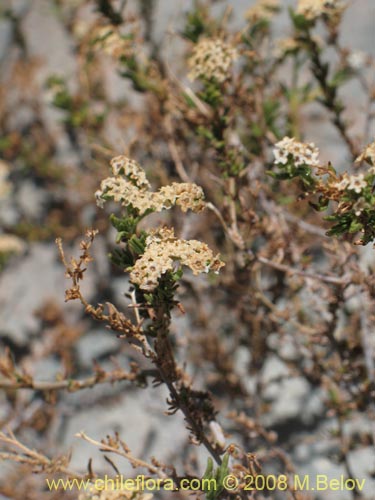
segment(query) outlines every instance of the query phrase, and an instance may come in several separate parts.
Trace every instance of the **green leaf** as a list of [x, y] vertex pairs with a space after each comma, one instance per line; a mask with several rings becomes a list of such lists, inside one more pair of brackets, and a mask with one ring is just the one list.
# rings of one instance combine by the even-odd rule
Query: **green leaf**
[[314, 23], [314, 22], [307, 19], [302, 15], [300, 14], [296, 14], [291, 7], [288, 9], [291, 20], [296, 30], [305, 31], [309, 29]]
[[327, 209], [329, 205], [329, 199], [326, 198], [322, 196], [320, 196], [318, 201], [317, 203], [309, 202], [310, 206], [316, 210], [317, 211], [323, 211]]
[[211, 457], [208, 457], [207, 462], [207, 464], [205, 472], [203, 476], [203, 479], [208, 479], [212, 478], [213, 468], [213, 461]]
[[354, 233], [358, 232], [363, 228], [363, 224], [359, 221], [355, 219], [353, 219], [349, 227], [349, 233]]

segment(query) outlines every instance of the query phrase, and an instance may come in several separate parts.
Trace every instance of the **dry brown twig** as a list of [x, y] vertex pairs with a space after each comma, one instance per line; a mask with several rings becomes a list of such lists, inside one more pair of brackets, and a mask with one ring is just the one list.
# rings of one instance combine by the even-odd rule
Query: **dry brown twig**
[[15, 462], [31, 466], [34, 470], [34, 472], [53, 473], [60, 472], [72, 478], [82, 478], [83, 476], [73, 471], [69, 470], [67, 466], [70, 460], [70, 456], [68, 455], [50, 459], [43, 454], [25, 445], [18, 440], [11, 430], [8, 430], [7, 433], [0, 432], [0, 442], [4, 444], [7, 448], [14, 449], [16, 451], [0, 451], [0, 457], [4, 460], [11, 460]]

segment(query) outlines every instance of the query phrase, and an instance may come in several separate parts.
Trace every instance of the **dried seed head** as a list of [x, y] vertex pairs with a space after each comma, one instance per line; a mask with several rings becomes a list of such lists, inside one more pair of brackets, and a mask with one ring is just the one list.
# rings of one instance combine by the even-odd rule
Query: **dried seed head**
[[375, 141], [370, 144], [366, 146], [366, 147], [362, 152], [360, 156], [355, 160], [356, 163], [360, 163], [364, 161], [365, 161], [373, 167], [375, 167]]

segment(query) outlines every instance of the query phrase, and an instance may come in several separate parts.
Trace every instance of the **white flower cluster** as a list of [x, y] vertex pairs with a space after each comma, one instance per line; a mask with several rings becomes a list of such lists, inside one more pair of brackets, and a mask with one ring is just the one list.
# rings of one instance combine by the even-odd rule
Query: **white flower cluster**
[[307, 144], [299, 142], [294, 138], [284, 137], [282, 140], [275, 144], [275, 147], [273, 151], [275, 159], [274, 162], [277, 166], [279, 164], [286, 165], [291, 159], [296, 166], [304, 165], [312, 167], [319, 166], [319, 150], [314, 143], [309, 143]]
[[364, 174], [361, 173], [356, 175], [349, 175], [346, 173], [344, 173], [340, 181], [333, 183], [333, 187], [334, 187], [340, 191], [343, 191], [347, 189], [353, 191], [358, 194], [362, 192], [362, 191], [367, 185]]
[[142, 189], [144, 188], [149, 189], [150, 185], [147, 179], [144, 171], [140, 165], [134, 160], [130, 159], [125, 156], [121, 155], [116, 157], [115, 157], [110, 161], [110, 165], [113, 173], [116, 177], [122, 175], [129, 179], [136, 186]]
[[212, 250], [204, 243], [197, 240], [182, 240], [175, 238], [174, 229], [162, 228], [149, 236], [146, 241], [146, 249], [142, 257], [137, 260], [130, 273], [130, 278], [132, 282], [138, 285], [142, 290], [151, 291], [157, 287], [160, 277], [168, 271], [172, 271], [175, 267], [176, 261], [192, 270], [194, 275], [212, 270], [216, 272], [225, 264], [220, 260], [218, 255], [214, 256]]
[[330, 17], [334, 17], [341, 14], [345, 8], [345, 3], [341, 0], [299, 0], [297, 7], [297, 14], [303, 15], [306, 19], [310, 20], [314, 20], [323, 15]]
[[124, 156], [119, 156], [112, 159], [111, 164], [112, 172], [115, 176], [104, 179], [101, 183], [100, 189], [95, 194], [98, 206], [103, 207], [106, 200], [112, 200], [119, 203], [124, 207], [130, 206], [137, 210], [141, 216], [148, 211], [158, 212], [178, 205], [184, 213], [189, 209], [195, 212], [199, 212], [205, 207], [204, 198], [204, 194], [202, 188], [193, 183], [175, 183], [162, 187], [156, 192], [150, 191], [150, 185], [142, 168], [138, 163]]
[[228, 79], [230, 75], [229, 72], [232, 65], [238, 56], [237, 50], [231, 45], [218, 38], [216, 39], [211, 39], [205, 38], [200, 40], [194, 48], [193, 53], [188, 62], [190, 70], [189, 77], [192, 81], [200, 78], [204, 78], [209, 80], [214, 79], [220, 83]]

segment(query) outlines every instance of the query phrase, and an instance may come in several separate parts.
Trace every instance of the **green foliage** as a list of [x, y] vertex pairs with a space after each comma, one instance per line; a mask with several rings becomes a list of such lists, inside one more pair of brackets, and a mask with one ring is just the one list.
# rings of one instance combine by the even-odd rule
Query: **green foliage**
[[312, 177], [312, 171], [310, 167], [306, 165], [296, 166], [292, 161], [288, 161], [288, 163], [284, 165], [278, 165], [280, 171], [276, 172], [272, 171], [267, 171], [267, 174], [274, 178], [278, 180], [288, 180], [296, 178], [299, 178], [307, 189], [313, 189], [317, 181]]
[[228, 462], [229, 464], [229, 455], [230, 454], [226, 453], [223, 458], [221, 465], [215, 469], [212, 458], [210, 456], [207, 460], [207, 466], [204, 474], [202, 478], [204, 480], [214, 480], [216, 483], [216, 489], [209, 488], [205, 490], [206, 500], [216, 500], [224, 490], [223, 482], [224, 478], [228, 475], [229, 471]]
[[200, 36], [204, 34], [209, 35], [210, 33], [210, 22], [208, 8], [204, 3], [198, 0], [195, 0], [193, 9], [186, 14], [185, 26], [181, 33], [183, 37], [197, 44], [197, 42]]

